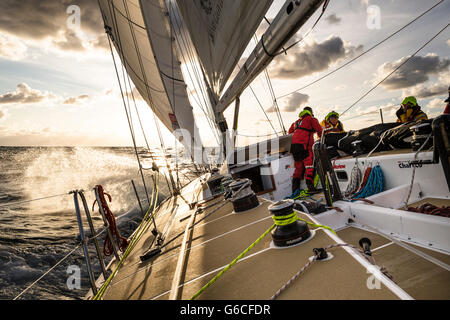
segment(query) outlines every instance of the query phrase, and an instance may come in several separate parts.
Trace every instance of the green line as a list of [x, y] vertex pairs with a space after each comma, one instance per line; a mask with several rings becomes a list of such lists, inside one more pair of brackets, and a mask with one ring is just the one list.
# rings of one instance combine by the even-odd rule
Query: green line
[[[142, 236], [144, 231], [152, 220], [156, 210], [156, 202], [154, 203], [152, 201], [152, 205], [149, 208], [137, 230], [128, 247], [122, 256], [116, 268], [115, 269], [102, 286], [98, 292], [93, 298], [93, 300], [100, 300], [103, 296], [106, 290], [109, 286], [120, 268], [125, 260], [134, 248], [135, 244], [139, 241]], [[159, 190], [158, 183], [159, 185], [159, 174], [157, 177], [157, 182], [154, 187], [155, 192], [152, 192], [152, 200], [154, 199], [157, 201]], [[148, 220], [147, 218], [152, 210], [152, 214]]]
[[190, 298], [190, 300], [194, 300], [209, 287], [227, 271], [246, 255], [250, 250], [254, 247], [265, 237], [274, 229], [276, 225], [274, 224], [267, 230], [254, 242], [235, 259], [228, 265], [218, 274], [213, 278], [195, 294]]

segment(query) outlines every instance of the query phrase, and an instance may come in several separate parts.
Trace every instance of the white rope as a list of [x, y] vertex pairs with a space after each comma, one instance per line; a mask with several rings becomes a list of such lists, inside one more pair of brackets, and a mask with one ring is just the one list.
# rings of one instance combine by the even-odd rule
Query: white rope
[[348, 185], [345, 192], [345, 196], [348, 196], [356, 192], [361, 183], [362, 179], [362, 173], [359, 167], [358, 162], [356, 159], [355, 165], [352, 170], [349, 184]]
[[[289, 279], [287, 283], [280, 288], [269, 300], [274, 300], [284, 291], [302, 274], [317, 260], [319, 253], [316, 253], [295, 275]], [[373, 265], [377, 265], [373, 257], [368, 255], [364, 253], [364, 251], [357, 247], [353, 245], [346, 243], [338, 243], [336, 244], [330, 245], [324, 248], [325, 251], [334, 248], [347, 246], [357, 251]], [[384, 266], [379, 269], [382, 273], [392, 280], [392, 277]]]
[[[407, 197], [404, 203], [404, 207], [402, 208], [406, 209], [411, 196], [412, 191], [415, 177], [416, 167], [417, 166], [413, 165], [413, 171], [411, 179], [411, 181]], [[415, 154], [414, 159], [414, 161], [416, 161], [419, 153], [420, 153], [433, 135], [434, 134], [430, 134], [422, 145]]]
[[14, 202], [10, 202], [2, 204], [0, 204], [0, 207], [5, 207], [10, 206], [27, 203], [37, 201], [48, 199], [52, 198], [65, 196], [71, 194], [69, 193], [66, 193], [62, 194], [45, 197], [28, 200]]

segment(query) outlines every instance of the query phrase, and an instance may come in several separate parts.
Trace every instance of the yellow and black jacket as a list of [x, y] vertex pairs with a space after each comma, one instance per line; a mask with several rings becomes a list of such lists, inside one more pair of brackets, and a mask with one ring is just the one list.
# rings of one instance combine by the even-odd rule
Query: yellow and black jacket
[[335, 126], [330, 122], [325, 119], [321, 122], [321, 126], [326, 129], [329, 128], [333, 128], [332, 130], [328, 131], [327, 132], [327, 133], [332, 132], [340, 133], [344, 132], [344, 128], [342, 123], [338, 120], [338, 121]]
[[406, 112], [401, 108], [397, 111], [396, 116], [397, 114], [397, 122], [402, 123], [403, 123], [422, 120], [427, 120], [428, 118], [426, 114], [422, 111], [420, 106], [414, 106], [416, 107], [408, 108]]

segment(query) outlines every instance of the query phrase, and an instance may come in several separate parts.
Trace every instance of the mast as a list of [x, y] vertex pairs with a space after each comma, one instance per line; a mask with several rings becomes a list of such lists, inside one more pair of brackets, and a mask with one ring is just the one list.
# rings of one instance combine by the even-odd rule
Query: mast
[[228, 89], [222, 96], [215, 109], [217, 114], [221, 114], [244, 90], [256, 77], [261, 72], [262, 72], [279, 53], [285, 45], [316, 11], [325, 0], [306, 0], [302, 1], [298, 0], [293, 1], [287, 0], [284, 5], [251, 54], [238, 74], [230, 85]]

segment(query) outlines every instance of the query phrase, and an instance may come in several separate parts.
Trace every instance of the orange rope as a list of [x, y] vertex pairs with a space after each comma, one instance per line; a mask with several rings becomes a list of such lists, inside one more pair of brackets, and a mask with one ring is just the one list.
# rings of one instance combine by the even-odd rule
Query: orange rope
[[[103, 188], [101, 185], [97, 185], [98, 193], [100, 201], [100, 205], [102, 208], [106, 218], [108, 222], [108, 227], [112, 235], [116, 240], [117, 245], [120, 251], [124, 252], [128, 246], [129, 242], [126, 238], [121, 236], [119, 231], [117, 227], [115, 218], [108, 205], [106, 200], [105, 195], [107, 195], [110, 203], [112, 201], [112, 197], [107, 193], [105, 193]], [[113, 252], [113, 245], [108, 233], [104, 242], [104, 256], [110, 256]], [[95, 200], [92, 207], [92, 211], [94, 211], [95, 204], [98, 200]]]

